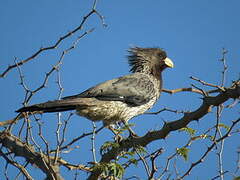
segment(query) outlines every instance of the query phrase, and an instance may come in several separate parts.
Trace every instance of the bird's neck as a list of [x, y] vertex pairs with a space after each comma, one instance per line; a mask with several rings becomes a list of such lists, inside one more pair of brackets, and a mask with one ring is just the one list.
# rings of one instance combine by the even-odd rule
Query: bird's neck
[[161, 90], [163, 85], [162, 76], [161, 72], [158, 76], [153, 76], [158, 86], [159, 90]]
[[162, 76], [161, 72], [160, 74], [159, 72], [158, 76], [156, 76], [150, 75], [151, 78], [155, 85], [155, 87], [157, 91], [158, 93], [159, 91], [158, 97], [159, 95], [163, 85]]

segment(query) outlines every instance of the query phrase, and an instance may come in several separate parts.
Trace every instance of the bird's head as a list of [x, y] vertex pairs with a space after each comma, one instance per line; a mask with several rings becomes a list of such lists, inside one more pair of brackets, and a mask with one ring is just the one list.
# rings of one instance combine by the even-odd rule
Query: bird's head
[[132, 47], [134, 48], [130, 48], [128, 51], [130, 55], [128, 57], [128, 61], [131, 68], [130, 71], [134, 73], [137, 72], [150, 74], [154, 76], [160, 76], [161, 72], [166, 68], [168, 67], [173, 68], [174, 64], [173, 63], [167, 56], [166, 52], [163, 50], [159, 48], [148, 48]]

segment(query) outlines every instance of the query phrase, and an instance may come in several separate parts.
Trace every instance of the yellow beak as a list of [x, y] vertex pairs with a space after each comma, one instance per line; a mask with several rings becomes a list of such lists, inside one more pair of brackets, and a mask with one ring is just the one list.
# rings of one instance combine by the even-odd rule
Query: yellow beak
[[172, 68], [174, 67], [174, 65], [171, 59], [167, 57], [167, 58], [164, 59], [165, 64], [169, 67]]

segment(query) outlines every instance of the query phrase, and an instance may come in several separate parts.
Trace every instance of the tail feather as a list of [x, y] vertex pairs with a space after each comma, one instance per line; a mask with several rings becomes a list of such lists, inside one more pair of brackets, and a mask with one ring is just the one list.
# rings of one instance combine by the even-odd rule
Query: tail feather
[[64, 99], [60, 100], [50, 101], [43, 103], [33, 105], [29, 106], [23, 107], [17, 110], [16, 112], [33, 112], [38, 111], [43, 113], [48, 112], [56, 112], [67, 111], [76, 109], [76, 107], [82, 104], [83, 104], [82, 99], [83, 98], [77, 98], [73, 99]]

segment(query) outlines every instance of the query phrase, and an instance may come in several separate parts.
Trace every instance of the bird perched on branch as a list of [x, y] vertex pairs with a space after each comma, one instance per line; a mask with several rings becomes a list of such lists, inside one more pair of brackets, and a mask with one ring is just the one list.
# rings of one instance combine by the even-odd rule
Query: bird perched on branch
[[161, 74], [164, 69], [168, 67], [173, 67], [173, 63], [167, 56], [166, 52], [159, 48], [145, 48], [135, 47], [129, 49], [128, 61], [131, 68], [130, 70], [132, 74], [127, 75], [101, 83], [79, 94], [66, 97], [62, 98], [64, 99], [51, 101], [20, 108], [15, 112], [30, 112], [39, 113], [60, 112], [64, 111], [75, 110], [78, 115], [83, 116], [92, 121], [103, 121], [104, 126], [108, 126], [117, 122], [127, 123], [132, 118], [143, 113], [152, 107], [159, 97], [161, 92], [162, 84], [162, 76]]

